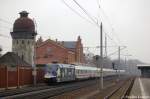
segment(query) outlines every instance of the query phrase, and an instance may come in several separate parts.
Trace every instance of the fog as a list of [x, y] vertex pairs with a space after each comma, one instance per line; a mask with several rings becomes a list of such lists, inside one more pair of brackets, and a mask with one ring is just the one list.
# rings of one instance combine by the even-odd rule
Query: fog
[[[93, 22], [92, 24], [87, 21], [87, 19], [90, 20], [72, 0], [65, 0], [67, 4], [80, 13], [80, 15], [86, 18], [86, 20], [82, 18], [75, 13], [70, 9], [60, 0], [0, 0], [0, 19], [4, 19], [0, 21], [0, 34], [5, 36], [0, 36], [0, 44], [3, 48], [3, 53], [8, 52], [6, 51], [11, 51], [11, 41], [10, 32], [13, 26], [13, 22], [19, 17], [18, 13], [23, 10], [29, 11], [29, 17], [36, 20], [38, 35], [37, 37], [41, 36], [45, 39], [49, 38], [53, 39], [64, 40], [76, 40], [78, 35], [80, 35], [83, 43], [85, 47], [89, 46], [93, 47], [99, 45], [99, 29]], [[150, 61], [150, 48], [148, 44], [150, 41], [149, 36], [150, 38], [150, 8], [149, 3], [150, 5], [150, 0], [100, 0], [100, 4], [101, 8], [99, 11], [98, 6], [98, 0], [77, 0], [95, 19], [102, 20], [104, 27], [104, 31], [111, 38], [108, 38], [108, 46], [116, 46], [114, 47], [108, 48], [108, 53], [111, 53], [116, 50], [118, 45], [123, 46], [127, 46], [127, 49], [126, 49], [120, 53], [125, 54], [132, 54], [132, 58], [140, 59], [141, 61], [148, 62]], [[96, 49], [90, 49], [90, 53], [91, 52], [99, 53]], [[112, 56], [115, 57], [117, 56]]]

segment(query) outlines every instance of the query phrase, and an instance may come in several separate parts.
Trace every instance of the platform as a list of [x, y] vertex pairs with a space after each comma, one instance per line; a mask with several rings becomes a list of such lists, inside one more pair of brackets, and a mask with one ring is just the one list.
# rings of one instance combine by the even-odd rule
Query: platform
[[134, 99], [150, 99], [150, 78], [143, 78], [139, 77], [135, 79], [134, 84], [131, 90], [129, 98]]

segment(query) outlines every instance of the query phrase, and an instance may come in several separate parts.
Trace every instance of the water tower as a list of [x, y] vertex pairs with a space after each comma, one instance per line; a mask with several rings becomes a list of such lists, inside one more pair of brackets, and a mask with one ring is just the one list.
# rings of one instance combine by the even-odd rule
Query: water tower
[[32, 67], [34, 63], [35, 45], [34, 47], [35, 43], [35, 38], [37, 34], [35, 29], [35, 25], [33, 20], [28, 17], [28, 13], [29, 14], [27, 11], [23, 11], [19, 13], [20, 15], [21, 16], [17, 19], [15, 21], [13, 25], [13, 31], [11, 32], [12, 42], [12, 51], [16, 53], [19, 56], [25, 61], [32, 65]]

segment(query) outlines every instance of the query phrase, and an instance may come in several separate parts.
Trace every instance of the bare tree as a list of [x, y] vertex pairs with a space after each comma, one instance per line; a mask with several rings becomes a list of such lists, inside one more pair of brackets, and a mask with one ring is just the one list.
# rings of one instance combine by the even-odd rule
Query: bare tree
[[2, 55], [2, 47], [0, 45], [0, 58]]

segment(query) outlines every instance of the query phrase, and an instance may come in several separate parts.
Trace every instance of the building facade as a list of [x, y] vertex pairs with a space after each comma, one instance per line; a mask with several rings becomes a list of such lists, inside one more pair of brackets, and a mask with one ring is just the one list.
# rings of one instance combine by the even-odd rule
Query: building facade
[[60, 63], [65, 63], [69, 64], [74, 63], [82, 63], [84, 62], [83, 47], [80, 36], [79, 36], [77, 40], [78, 41], [63, 41], [51, 40], [49, 39], [45, 41], [43, 41], [41, 37], [38, 39], [36, 45], [37, 43], [36, 52], [36, 64], [45, 64], [55, 62], [53, 61]]
[[28, 15], [29, 13], [25, 11], [23, 11], [18, 14], [20, 14], [20, 18], [19, 18], [16, 20], [15, 21], [13, 27], [13, 31], [11, 32], [12, 42], [12, 51], [22, 58], [23, 60], [32, 65], [34, 64], [34, 54], [35, 50], [34, 52], [35, 46], [34, 48], [35, 42], [35, 38], [37, 34], [35, 29], [35, 25], [33, 20], [28, 17]]

